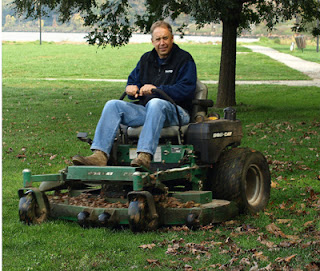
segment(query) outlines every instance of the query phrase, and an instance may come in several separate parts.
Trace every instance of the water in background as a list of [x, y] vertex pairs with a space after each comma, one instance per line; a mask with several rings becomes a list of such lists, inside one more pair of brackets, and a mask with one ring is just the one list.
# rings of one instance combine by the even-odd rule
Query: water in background
[[[86, 43], [86, 37], [87, 33], [54, 33], [50, 32], [50, 33], [43, 32], [41, 37], [42, 41], [51, 42], [75, 42]], [[35, 41], [40, 40], [40, 32], [1, 32], [1, 41]], [[195, 42], [202, 43], [213, 42], [211, 43], [221, 42], [221, 37], [203, 36], [185, 36], [181, 39], [178, 34], [174, 38], [176, 42]], [[148, 43], [152, 40], [150, 40], [150, 34], [133, 34], [130, 40], [130, 43]], [[238, 38], [237, 41], [240, 42], [245, 42], [249, 43], [258, 41], [258, 39], [250, 38]]]

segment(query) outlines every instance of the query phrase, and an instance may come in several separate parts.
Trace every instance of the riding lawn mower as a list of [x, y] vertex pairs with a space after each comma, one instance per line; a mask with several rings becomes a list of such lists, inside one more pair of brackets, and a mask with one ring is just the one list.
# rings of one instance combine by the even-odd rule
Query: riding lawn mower
[[[223, 119], [217, 114], [207, 117], [208, 108], [213, 106], [212, 100], [207, 100], [208, 88], [198, 80], [190, 124], [183, 126], [179, 125], [163, 128], [157, 149], [149, 169], [142, 167], [131, 167], [129, 162], [137, 156], [136, 148], [141, 128], [120, 126], [107, 166], [69, 166], [56, 174], [34, 175], [27, 168], [23, 172], [23, 188], [19, 189], [19, 216], [21, 221], [27, 224], [39, 224], [50, 218], [77, 221], [82, 227], [116, 227], [128, 225], [132, 231], [137, 232], [157, 229], [162, 226], [183, 225], [194, 227], [227, 221], [244, 212], [256, 213], [264, 209], [269, 201], [270, 191], [270, 175], [267, 161], [261, 152], [248, 148], [239, 147], [243, 136], [241, 121], [236, 118], [236, 111], [232, 108], [225, 108]], [[91, 145], [92, 140], [88, 138], [86, 133], [79, 133], [77, 138]], [[167, 99], [174, 103], [159, 90], [154, 90]]]

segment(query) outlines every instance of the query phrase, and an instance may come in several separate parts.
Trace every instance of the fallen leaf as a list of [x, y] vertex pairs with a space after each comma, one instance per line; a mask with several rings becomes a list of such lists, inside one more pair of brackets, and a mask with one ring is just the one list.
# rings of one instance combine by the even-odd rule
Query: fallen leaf
[[147, 261], [150, 265], [155, 266], [160, 266], [160, 262], [158, 260], [154, 259], [147, 259]]
[[277, 246], [275, 245], [274, 242], [263, 240], [262, 239], [261, 244], [265, 245], [269, 248], [273, 248]]
[[215, 269], [218, 268], [219, 268], [223, 265], [219, 263], [217, 264], [215, 264], [208, 266]]
[[286, 235], [286, 239], [287, 238], [294, 241], [298, 241], [299, 240], [299, 236], [293, 235]]
[[230, 265], [234, 265], [232, 264], [238, 261], [238, 258], [233, 258], [229, 261]]
[[259, 269], [259, 267], [257, 263], [255, 262], [254, 261], [254, 266], [253, 266], [248, 270], [251, 271], [258, 271]]
[[307, 227], [312, 224], [313, 224], [313, 221], [307, 221], [309, 222], [305, 222], [303, 226], [306, 227]]
[[278, 227], [273, 223], [272, 223], [268, 225], [267, 224], [266, 229], [267, 231], [274, 234], [274, 235], [284, 237], [285, 239], [286, 235], [281, 231], [282, 230]]
[[291, 260], [297, 256], [297, 254], [295, 254], [290, 256], [289, 256], [283, 259], [285, 260], [285, 261], [289, 263]]
[[146, 249], [150, 249], [150, 250], [154, 248], [156, 245], [152, 243], [153, 244], [148, 244], [140, 245], [139, 248]]
[[272, 267], [272, 263], [269, 263], [266, 267], [265, 266], [263, 270], [265, 271], [269, 271], [274, 270], [273, 265]]
[[238, 262], [241, 264], [251, 265], [251, 263], [249, 259], [250, 258], [243, 258]]
[[234, 225], [239, 224], [239, 221], [235, 220], [232, 220], [224, 222], [225, 225]]
[[57, 156], [57, 154], [53, 155], [50, 157], [50, 160], [52, 160], [56, 158]]
[[293, 258], [297, 256], [297, 254], [296, 254], [286, 257], [283, 258], [279, 257], [275, 259], [275, 261], [281, 263], [281, 262], [285, 262], [289, 263]]
[[277, 219], [276, 222], [280, 224], [287, 224], [292, 222], [294, 220], [292, 219]]
[[309, 264], [305, 266], [306, 270], [311, 271], [316, 271], [320, 270], [320, 262], [313, 262], [309, 263]]
[[263, 256], [263, 252], [255, 252], [253, 255], [253, 257], [261, 261], [268, 261], [268, 257], [264, 255]]

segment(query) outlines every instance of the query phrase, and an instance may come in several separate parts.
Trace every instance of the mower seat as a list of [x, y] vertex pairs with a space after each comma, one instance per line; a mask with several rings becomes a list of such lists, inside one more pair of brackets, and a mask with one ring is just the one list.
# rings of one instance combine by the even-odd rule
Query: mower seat
[[[213, 104], [212, 100], [207, 100], [208, 90], [207, 86], [198, 80], [197, 81], [196, 86], [196, 90], [194, 100], [192, 101], [193, 105], [192, 112], [190, 118], [190, 123], [200, 122], [203, 121], [207, 113], [207, 108], [212, 106]], [[167, 138], [177, 138], [180, 145], [181, 143], [181, 137], [178, 124], [177, 126], [171, 126], [163, 128], [160, 135], [160, 139]], [[129, 139], [135, 139], [139, 138], [140, 133], [142, 129], [142, 126], [138, 127], [128, 127], [127, 131], [127, 135]], [[181, 126], [181, 130], [182, 136], [185, 134], [188, 128], [189, 124]]]

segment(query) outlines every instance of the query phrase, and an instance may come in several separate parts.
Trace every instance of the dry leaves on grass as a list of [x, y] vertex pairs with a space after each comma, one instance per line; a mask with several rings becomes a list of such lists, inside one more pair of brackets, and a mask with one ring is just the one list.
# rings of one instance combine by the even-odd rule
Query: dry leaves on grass
[[[159, 261], [160, 260], [154, 259], [148, 259], [146, 260], [147, 262], [150, 266], [150, 267], [154, 268], [155, 267], [160, 267], [161, 265]], [[144, 268], [147, 269], [147, 267]]]
[[296, 254], [286, 257], [279, 257], [274, 260], [279, 263], [284, 263], [286, 264], [292, 262], [290, 261], [298, 255]]
[[149, 249], [150, 250], [154, 248], [155, 246], [156, 248], [156, 244], [152, 243], [153, 244], [148, 244], [140, 245], [139, 248], [145, 249]]
[[182, 239], [179, 240], [174, 240], [169, 244], [167, 249], [166, 254], [175, 255], [184, 255], [188, 254], [197, 255], [204, 255], [211, 258], [211, 254], [207, 251], [209, 251], [209, 247], [205, 244], [187, 243]]
[[313, 262], [309, 263], [309, 264], [305, 266], [305, 269], [308, 271], [316, 271], [320, 270], [320, 262]]
[[[253, 123], [246, 126], [248, 138], [253, 137], [256, 139], [264, 141], [268, 141], [271, 146], [277, 146], [276, 148], [272, 148], [265, 153], [270, 167], [271, 173], [276, 174], [287, 172], [306, 171], [311, 171], [312, 169], [307, 165], [310, 161], [310, 157], [319, 157], [320, 148], [316, 145], [312, 144], [313, 140], [317, 140], [319, 136], [319, 122], [312, 122], [307, 125], [301, 122], [300, 123], [280, 122], [275, 121], [270, 123]], [[299, 148], [303, 148], [306, 153], [305, 155], [301, 155], [301, 161], [290, 161], [292, 160], [290, 155], [293, 154], [296, 158], [296, 153], [299, 152]], [[286, 179], [282, 175], [277, 177]], [[283, 147], [288, 145], [289, 142], [289, 147]]]

